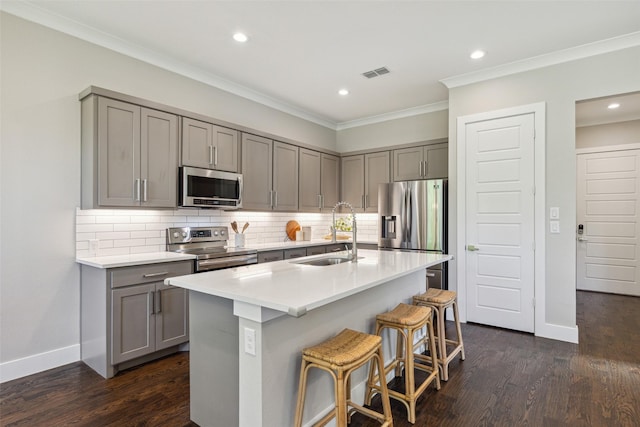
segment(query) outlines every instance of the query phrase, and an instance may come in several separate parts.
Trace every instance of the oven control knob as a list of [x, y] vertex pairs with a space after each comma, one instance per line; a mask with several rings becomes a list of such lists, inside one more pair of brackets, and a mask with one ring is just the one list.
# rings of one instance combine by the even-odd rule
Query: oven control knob
[[221, 236], [224, 236], [226, 234], [224, 230], [221, 230], [220, 233]]
[[186, 238], [188, 236], [187, 232], [182, 232], [182, 234], [181, 234], [183, 238]]
[[180, 233], [178, 232], [174, 232], [173, 234], [173, 238], [174, 237], [176, 238], [180, 236]]
[[216, 236], [218, 236], [219, 232], [218, 231], [214, 231], [213, 235]]

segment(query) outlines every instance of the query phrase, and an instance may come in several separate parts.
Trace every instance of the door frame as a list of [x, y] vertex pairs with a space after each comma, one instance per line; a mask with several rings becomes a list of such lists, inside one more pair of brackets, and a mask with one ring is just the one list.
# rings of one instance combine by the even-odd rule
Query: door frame
[[[545, 320], [545, 286], [546, 282], [545, 273], [545, 255], [546, 251], [545, 238], [546, 229], [545, 224], [546, 198], [545, 191], [546, 183], [545, 166], [546, 144], [546, 102], [525, 105], [457, 117], [457, 143], [456, 152], [457, 171], [456, 175], [457, 187], [456, 193], [457, 209], [456, 221], [457, 225], [456, 260], [457, 290], [461, 321], [466, 322], [467, 314], [466, 271], [466, 125], [476, 122], [490, 120], [525, 114], [534, 114], [534, 159], [535, 163], [534, 174], [535, 191], [534, 198], [534, 236], [535, 242], [534, 265], [534, 335], [559, 339], [556, 331], [548, 330]], [[573, 341], [571, 338], [563, 340]]]

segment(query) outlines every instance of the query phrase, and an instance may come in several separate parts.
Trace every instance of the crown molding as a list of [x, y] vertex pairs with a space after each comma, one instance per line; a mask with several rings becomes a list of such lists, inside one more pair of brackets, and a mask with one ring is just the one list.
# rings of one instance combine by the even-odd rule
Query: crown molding
[[399, 119], [437, 111], [448, 110], [448, 101], [440, 101], [440, 102], [419, 106], [369, 117], [338, 123], [335, 129], [338, 131], [361, 126], [374, 124], [390, 120]]
[[183, 64], [159, 53], [110, 35], [78, 22], [50, 12], [35, 5], [24, 1], [0, 1], [0, 10], [16, 16], [25, 19], [122, 54], [203, 83], [208, 85], [247, 99], [333, 130], [336, 130], [336, 123], [332, 121], [278, 100], [208, 72], [200, 68]]
[[640, 31], [628, 34], [558, 51], [494, 67], [460, 75], [449, 77], [439, 81], [449, 89], [479, 82], [508, 75], [537, 69], [585, 58], [592, 56], [603, 54], [640, 45]]

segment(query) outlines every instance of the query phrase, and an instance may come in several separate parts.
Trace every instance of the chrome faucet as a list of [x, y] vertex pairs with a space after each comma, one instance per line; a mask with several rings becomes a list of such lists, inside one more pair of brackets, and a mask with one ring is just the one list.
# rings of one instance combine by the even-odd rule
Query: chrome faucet
[[342, 201], [340, 201], [333, 207], [332, 212], [332, 242], [335, 243], [337, 242], [336, 233], [336, 222], [335, 213], [336, 209], [340, 206], [346, 206], [350, 209], [352, 217], [352, 229], [353, 239], [351, 253], [350, 258], [352, 262], [357, 262], [357, 246], [356, 242], [357, 238], [357, 226], [355, 213], [354, 209], [350, 203]]

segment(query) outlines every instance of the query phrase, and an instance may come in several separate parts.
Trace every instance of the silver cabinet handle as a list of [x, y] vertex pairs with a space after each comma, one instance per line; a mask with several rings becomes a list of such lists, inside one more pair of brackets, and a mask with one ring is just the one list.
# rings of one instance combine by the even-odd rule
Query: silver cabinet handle
[[214, 153], [214, 165], [216, 165], [217, 167], [218, 161], [218, 149], [217, 147], [213, 147]]
[[428, 175], [428, 162], [426, 161], [424, 161], [424, 177], [427, 177]]
[[275, 196], [275, 200], [274, 207], [277, 207], [278, 205], [278, 192], [276, 191], [274, 191]]
[[155, 313], [161, 313], [162, 311], [162, 291], [159, 290], [154, 293], [157, 295], [157, 300], [156, 309]]
[[209, 164], [213, 164], [214, 163], [213, 154], [213, 146], [209, 146]]
[[271, 190], [269, 191], [270, 201], [270, 208], [273, 208], [273, 190]]
[[140, 179], [136, 179], [134, 185], [134, 191], [136, 195], [135, 196], [135, 201], [140, 201], [140, 195], [141, 191], [140, 186]]
[[422, 170], [423, 166], [423, 162], [421, 160], [419, 163], [419, 176], [421, 177], [423, 176], [423, 172]]
[[150, 307], [151, 309], [149, 314], [155, 314], [155, 293], [156, 292], [152, 291], [147, 295], [150, 297], [151, 307]]
[[466, 246], [467, 251], [479, 251], [479, 248], [473, 245], [467, 245], [467, 248]]
[[319, 193], [318, 195], [318, 208], [321, 209], [322, 209], [322, 197]]
[[143, 201], [146, 202], [147, 202], [148, 194], [148, 181], [147, 179], [143, 179]]
[[146, 278], [150, 278], [162, 276], [169, 274], [169, 272], [167, 271], [163, 272], [153, 273], [144, 274], [143, 277]]

